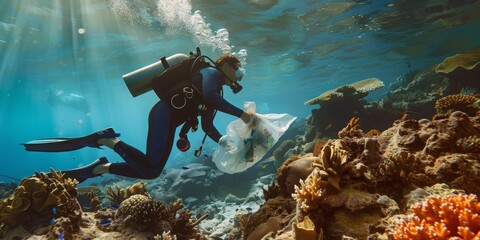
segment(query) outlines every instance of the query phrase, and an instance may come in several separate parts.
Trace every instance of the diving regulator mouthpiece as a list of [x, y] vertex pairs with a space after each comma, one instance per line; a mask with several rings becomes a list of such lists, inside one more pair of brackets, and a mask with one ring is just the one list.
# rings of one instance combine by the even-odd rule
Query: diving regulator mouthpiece
[[230, 86], [231, 89], [234, 94], [236, 94], [242, 90], [244, 88], [241, 85], [236, 82], [232, 82], [232, 84]]

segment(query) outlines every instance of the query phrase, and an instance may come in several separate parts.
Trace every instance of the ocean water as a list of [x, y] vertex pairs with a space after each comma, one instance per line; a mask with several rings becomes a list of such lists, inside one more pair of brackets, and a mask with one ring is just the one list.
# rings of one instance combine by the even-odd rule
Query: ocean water
[[[366, 99], [379, 98], [388, 91], [388, 85], [410, 71], [424, 69], [452, 55], [480, 47], [480, 1], [467, 0], [457, 1], [383, 1], [244, 0], [238, 1], [216, 0], [132, 0], [1, 0], [0, 5], [0, 129], [0, 174], [20, 179], [37, 171], [47, 171], [51, 166], [55, 169], [67, 169], [85, 165], [104, 155], [114, 162], [123, 160], [112, 151], [87, 148], [72, 152], [58, 153], [27, 152], [20, 144], [37, 138], [81, 136], [111, 126], [122, 135], [122, 139], [143, 151], [146, 145], [148, 111], [159, 100], [152, 91], [137, 97], [132, 97], [123, 80], [122, 75], [157, 61], [162, 57], [178, 53], [187, 53], [200, 46], [203, 53], [214, 59], [227, 51], [242, 57], [247, 74], [242, 81], [243, 91], [235, 95], [225, 87], [225, 98], [240, 108], [245, 101], [256, 101], [259, 113], [288, 113], [303, 120], [316, 106], [305, 106], [304, 102], [330, 89], [367, 78], [375, 77], [384, 81], [386, 87], [371, 93]], [[221, 133], [234, 118], [220, 112], [215, 119], [215, 124]], [[176, 160], [192, 158], [193, 150], [183, 154], [174, 148], [167, 167], [174, 165]], [[193, 149], [199, 145], [203, 135], [201, 131], [189, 135]], [[210, 155], [216, 146], [213, 141], [207, 140], [205, 153]], [[0, 181], [10, 181], [7, 177], [0, 176]]]

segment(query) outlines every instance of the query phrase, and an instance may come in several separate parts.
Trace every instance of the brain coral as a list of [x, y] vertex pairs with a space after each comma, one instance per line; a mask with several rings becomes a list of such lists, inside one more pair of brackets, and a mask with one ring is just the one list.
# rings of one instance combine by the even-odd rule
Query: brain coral
[[480, 203], [475, 195], [455, 195], [457, 196], [439, 197], [433, 197], [424, 202], [415, 204], [411, 208], [412, 216], [406, 221], [398, 225], [395, 230], [394, 235], [394, 239], [440, 239], [480, 239]]
[[168, 205], [164, 204], [161, 202], [152, 199], [148, 199], [140, 202], [133, 207], [131, 209], [132, 220], [138, 223], [147, 224], [154, 223], [158, 222], [163, 219], [168, 219], [171, 217], [169, 213], [170, 213]]

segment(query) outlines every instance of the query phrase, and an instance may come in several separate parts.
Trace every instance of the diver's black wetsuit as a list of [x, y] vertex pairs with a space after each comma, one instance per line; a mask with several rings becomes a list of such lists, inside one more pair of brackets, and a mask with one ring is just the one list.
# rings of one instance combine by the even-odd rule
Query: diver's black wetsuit
[[[151, 110], [149, 116], [149, 125], [146, 155], [137, 149], [121, 141], [114, 146], [114, 151], [120, 155], [125, 161], [125, 163], [112, 163], [108, 171], [113, 174], [136, 178], [151, 179], [158, 177], [161, 173], [169, 157], [173, 144], [176, 128], [186, 121], [185, 117], [175, 116], [170, 108], [166, 103], [159, 101]], [[215, 109], [239, 117], [242, 115], [243, 111], [226, 101], [220, 94], [223, 84], [223, 78], [220, 72], [211, 66], [200, 70], [199, 74], [195, 75], [192, 80], [193, 84], [202, 92], [203, 103], [207, 107], [205, 111], [200, 112], [202, 129], [212, 139], [217, 143], [222, 135], [218, 131], [213, 124], [213, 121]]]

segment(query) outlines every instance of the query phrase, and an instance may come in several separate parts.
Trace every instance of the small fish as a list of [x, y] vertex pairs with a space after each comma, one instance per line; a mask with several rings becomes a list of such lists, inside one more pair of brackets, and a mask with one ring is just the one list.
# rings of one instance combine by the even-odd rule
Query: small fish
[[208, 154], [204, 154], [205, 159], [206, 158], [210, 156]]
[[93, 208], [89, 205], [84, 205], [83, 208], [85, 210], [90, 210]]
[[62, 240], [64, 237], [64, 233], [62, 232], [60, 232], [58, 238], [58, 240]]
[[53, 218], [50, 220], [50, 224], [53, 224], [55, 222], [55, 218]]
[[57, 214], [57, 210], [54, 206], [52, 209], [53, 214]]
[[267, 168], [267, 164], [264, 164], [260, 167], [263, 169]]
[[110, 224], [111, 222], [112, 224], [112, 220], [108, 219], [103, 219], [105, 220], [101, 220], [99, 223], [100, 226], [106, 226]]
[[185, 170], [190, 169], [188, 167], [184, 166], [181, 168]]
[[251, 211], [253, 209], [251, 207], [247, 207], [246, 210]]
[[121, 206], [118, 204], [113, 204], [111, 207], [115, 209], [117, 209]]

